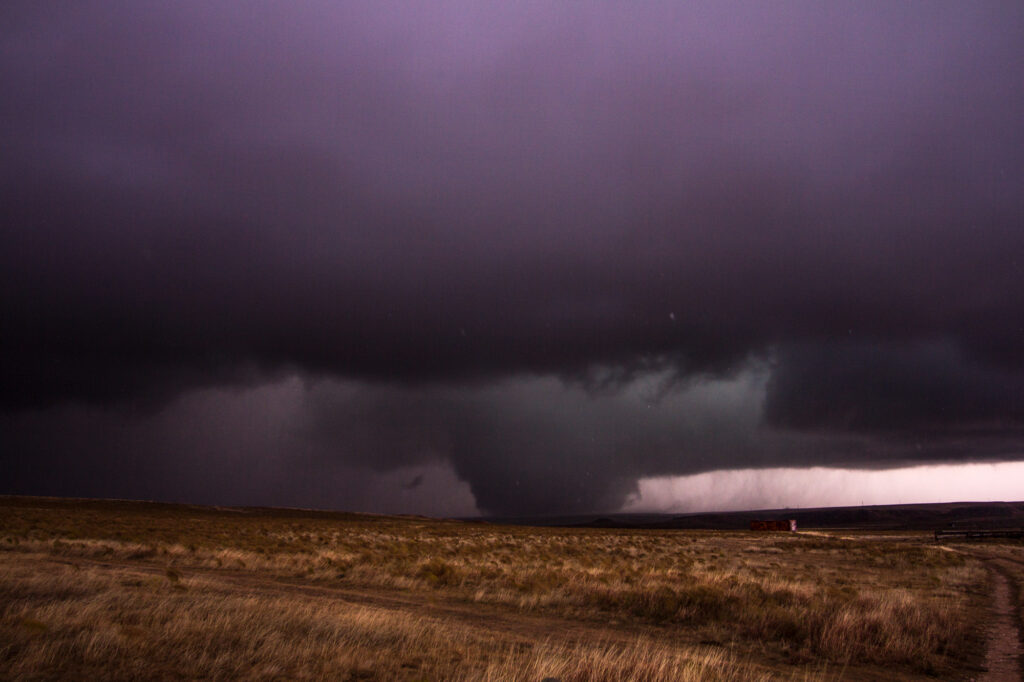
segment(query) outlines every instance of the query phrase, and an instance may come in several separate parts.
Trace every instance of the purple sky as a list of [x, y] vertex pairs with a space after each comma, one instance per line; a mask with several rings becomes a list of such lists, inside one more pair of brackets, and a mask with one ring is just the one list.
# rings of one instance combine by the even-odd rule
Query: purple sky
[[[506, 514], [614, 510], [636, 502], [645, 485], [711, 471], [823, 467], [878, 470], [917, 465], [1024, 460], [1024, 40], [1024, 6], [1014, 2], [638, 3], [32, 2], [11, 1], [0, 9], [0, 456], [2, 492], [130, 497], [454, 513], [467, 509]], [[749, 503], [778, 498], [765, 482]]]

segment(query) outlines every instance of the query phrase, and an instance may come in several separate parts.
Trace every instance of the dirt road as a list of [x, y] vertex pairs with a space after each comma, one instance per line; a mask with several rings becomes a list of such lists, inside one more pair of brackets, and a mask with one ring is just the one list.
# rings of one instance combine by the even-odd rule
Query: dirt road
[[[479, 630], [490, 631], [510, 640], [535, 641], [581, 641], [635, 644], [639, 636], [652, 635], [664, 639], [667, 633], [662, 629], [598, 623], [554, 617], [550, 615], [538, 616], [511, 611], [490, 604], [454, 601], [421, 594], [403, 593], [388, 593], [381, 590], [336, 587], [310, 584], [300, 580], [281, 577], [261, 577], [248, 572], [225, 569], [175, 567], [182, 581], [202, 580], [204, 589], [213, 590], [258, 592], [263, 594], [300, 595], [337, 600], [347, 603], [386, 609], [411, 611], [429, 618], [438, 618], [457, 621]], [[111, 561], [80, 558], [48, 558], [43, 560], [64, 565], [91, 566], [127, 575], [148, 576], [165, 576], [166, 566], [133, 561]], [[679, 630], [671, 638], [683, 644], [695, 645], [701, 643], [684, 637], [685, 631]]]
[[1020, 593], [1018, 583], [1022, 575], [1020, 561], [976, 551], [970, 553], [985, 562], [991, 573], [993, 584], [993, 599], [987, 637], [987, 648], [984, 663], [985, 673], [976, 678], [980, 682], [1024, 682], [1024, 648], [1016, 595]]

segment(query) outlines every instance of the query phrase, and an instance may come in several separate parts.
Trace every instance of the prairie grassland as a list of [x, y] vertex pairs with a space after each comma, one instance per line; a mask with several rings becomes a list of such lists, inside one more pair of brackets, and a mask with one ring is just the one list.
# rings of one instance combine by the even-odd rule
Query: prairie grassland
[[144, 504], [0, 499], [0, 625], [0, 677], [102, 676], [386, 679], [577, 680], [630, 679], [909, 679], [964, 676], [980, 654], [981, 610], [987, 588], [985, 571], [974, 557], [937, 548], [920, 538], [719, 532], [519, 528], [423, 519], [265, 510], [229, 510]]
[[89, 674], [104, 679], [176, 678], [365, 679], [420, 679], [539, 680], [546, 676], [583, 680], [622, 678], [624, 670], [642, 680], [767, 679], [766, 675], [718, 650], [681, 650], [642, 637], [627, 647], [619, 641], [559, 644], [500, 638], [467, 624], [391, 609], [369, 607], [293, 594], [255, 594], [223, 590], [216, 580], [139, 578], [125, 572], [92, 567], [57, 566], [43, 575], [28, 554], [0, 567], [4, 615], [3, 676], [11, 678], [54, 677], [81, 678]]

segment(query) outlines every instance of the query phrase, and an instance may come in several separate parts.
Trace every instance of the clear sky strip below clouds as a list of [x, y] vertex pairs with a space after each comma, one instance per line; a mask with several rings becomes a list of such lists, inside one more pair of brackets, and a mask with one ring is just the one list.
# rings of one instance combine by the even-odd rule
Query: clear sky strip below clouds
[[638, 482], [638, 491], [626, 504], [623, 511], [638, 512], [680, 513], [753, 509], [790, 509], [816, 507], [901, 504], [959, 501], [1014, 501], [1024, 499], [1024, 462], [1010, 462], [915, 466], [880, 470], [859, 470], [819, 467], [716, 471], [688, 476], [645, 478]]

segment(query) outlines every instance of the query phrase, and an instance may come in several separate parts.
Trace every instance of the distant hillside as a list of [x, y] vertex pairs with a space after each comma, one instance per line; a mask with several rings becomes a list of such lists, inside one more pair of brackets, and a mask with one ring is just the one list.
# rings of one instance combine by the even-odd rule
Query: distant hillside
[[[971, 502], [735, 511], [677, 515], [648, 513], [533, 517], [495, 517], [464, 519], [429, 519], [438, 523], [479, 522], [525, 526], [642, 529], [684, 529], [737, 530], [748, 529], [751, 520], [796, 519], [800, 529], [932, 530], [942, 528], [1024, 528], [1024, 501], [1014, 502]], [[287, 518], [362, 523], [428, 520], [423, 516], [403, 515], [395, 516], [326, 510], [258, 507], [227, 507], [126, 500], [110, 500], [0, 495], [0, 507], [11, 509], [55, 508], [76, 515], [120, 511], [126, 514], [145, 514], [186, 518], [217, 517]]]
[[699, 529], [725, 530], [749, 528], [750, 521], [756, 519], [796, 519], [799, 528], [844, 528], [886, 530], [928, 530], [942, 528], [1011, 528], [1024, 527], [1024, 502], [955, 502], [949, 503], [757, 510], [704, 513], [680, 515], [634, 514], [615, 514], [596, 516], [514, 518], [490, 519], [497, 522], [521, 525], [588, 527], [601, 528]]

